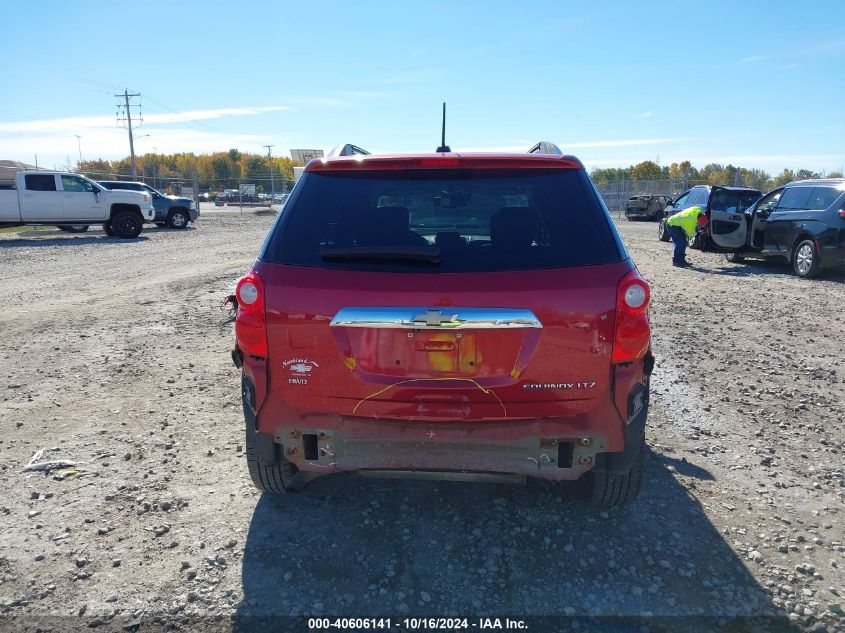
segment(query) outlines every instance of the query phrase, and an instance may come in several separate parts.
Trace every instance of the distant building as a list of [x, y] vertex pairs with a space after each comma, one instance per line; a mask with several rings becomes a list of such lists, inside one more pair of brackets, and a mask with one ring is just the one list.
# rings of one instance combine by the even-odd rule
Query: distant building
[[0, 160], [0, 186], [9, 186], [14, 184], [17, 172], [24, 170], [37, 170], [36, 166], [17, 161], [7, 160]]

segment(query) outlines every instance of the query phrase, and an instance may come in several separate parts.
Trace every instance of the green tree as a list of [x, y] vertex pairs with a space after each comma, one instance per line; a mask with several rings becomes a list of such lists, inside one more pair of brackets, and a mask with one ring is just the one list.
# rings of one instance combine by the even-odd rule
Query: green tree
[[811, 170], [805, 169], [799, 169], [796, 175], [796, 179], [801, 180], [812, 179], [816, 179], [820, 177], [818, 173]]
[[772, 181], [772, 188], [776, 188], [785, 184], [793, 181], [796, 179], [796, 175], [793, 171], [788, 169], [784, 169], [781, 173], [775, 176]]
[[653, 161], [644, 161], [630, 168], [630, 177], [632, 180], [655, 179], [661, 178], [663, 173], [659, 165], [658, 165]]
[[771, 177], [766, 171], [754, 168], [752, 169], [740, 168], [742, 184], [749, 187], [763, 191], [765, 191], [771, 188]]
[[624, 180], [630, 180], [630, 168], [626, 169], [622, 168], [595, 168], [590, 173], [592, 179], [596, 185], [600, 187], [607, 186], [609, 183]]

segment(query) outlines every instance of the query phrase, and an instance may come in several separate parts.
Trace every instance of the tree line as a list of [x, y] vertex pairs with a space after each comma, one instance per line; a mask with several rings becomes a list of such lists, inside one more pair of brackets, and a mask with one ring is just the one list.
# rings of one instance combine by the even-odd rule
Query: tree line
[[[293, 167], [301, 164], [285, 157], [270, 157], [230, 149], [229, 151], [198, 155], [191, 153], [161, 154], [152, 153], [136, 156], [137, 179], [164, 189], [176, 181], [192, 182], [196, 176], [201, 191], [221, 191], [227, 188], [237, 188], [242, 183], [256, 184], [257, 192], [270, 191], [270, 173], [272, 168], [277, 191], [288, 191], [294, 180]], [[824, 177], [843, 177], [840, 171], [823, 174], [807, 169], [786, 169], [773, 176], [764, 170], [711, 163], [698, 170], [689, 160], [662, 166], [653, 161], [644, 161], [625, 168], [595, 168], [589, 173], [597, 186], [604, 187], [611, 183], [626, 180], [649, 180], [670, 179], [679, 183], [721, 185], [740, 184], [765, 191], [794, 180]], [[117, 160], [87, 160], [79, 163], [75, 171], [97, 180], [124, 180], [131, 175], [131, 160], [127, 157]]]
[[[270, 192], [270, 174], [272, 168], [277, 192], [289, 191], [294, 181], [293, 167], [302, 164], [285, 157], [272, 157], [242, 152], [233, 148], [227, 152], [197, 155], [192, 153], [162, 154], [149, 153], [136, 156], [136, 167], [137, 179], [164, 190], [178, 180], [190, 184], [197, 177], [200, 191], [221, 191], [228, 188], [237, 189], [240, 183], [256, 184], [257, 192]], [[127, 157], [117, 160], [86, 160], [78, 163], [75, 171], [96, 180], [126, 180], [131, 177], [131, 160]]]
[[823, 174], [807, 169], [790, 170], [786, 169], [773, 176], [761, 169], [739, 167], [732, 165], [709, 164], [700, 169], [693, 166], [689, 160], [662, 166], [653, 161], [645, 161], [625, 168], [595, 168], [589, 173], [597, 186], [602, 187], [614, 182], [625, 180], [648, 180], [669, 179], [690, 184], [729, 185], [739, 184], [765, 191], [795, 180], [825, 177], [842, 177], [842, 173], [837, 171]]

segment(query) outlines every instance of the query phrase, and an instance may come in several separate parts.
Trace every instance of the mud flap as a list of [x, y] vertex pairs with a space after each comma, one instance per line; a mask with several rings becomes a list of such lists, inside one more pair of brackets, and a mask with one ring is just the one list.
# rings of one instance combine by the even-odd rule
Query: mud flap
[[644, 441], [645, 428], [649, 405], [649, 390], [646, 385], [642, 385], [632, 391], [629, 397], [629, 405], [628, 410], [634, 413], [625, 430], [625, 442], [623, 452], [601, 453], [596, 456], [596, 464], [592, 470], [622, 474], [628, 472], [636, 461]]
[[255, 456], [259, 462], [268, 465], [280, 463], [281, 452], [280, 448], [274, 441], [273, 435], [269, 433], [261, 433], [256, 431], [257, 419], [253, 409], [255, 388], [247, 378], [242, 377], [242, 400], [246, 430], [247, 444], [251, 445]]

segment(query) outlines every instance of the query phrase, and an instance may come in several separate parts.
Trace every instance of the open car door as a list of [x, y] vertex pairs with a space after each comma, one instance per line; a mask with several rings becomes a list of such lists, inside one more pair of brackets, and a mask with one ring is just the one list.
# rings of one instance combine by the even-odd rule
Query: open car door
[[759, 197], [760, 193], [753, 190], [741, 191], [733, 190], [721, 187], [713, 187], [706, 210], [709, 220], [707, 231], [709, 246], [714, 250], [728, 252], [734, 252], [744, 250], [748, 239], [749, 225], [749, 219], [745, 212]]

